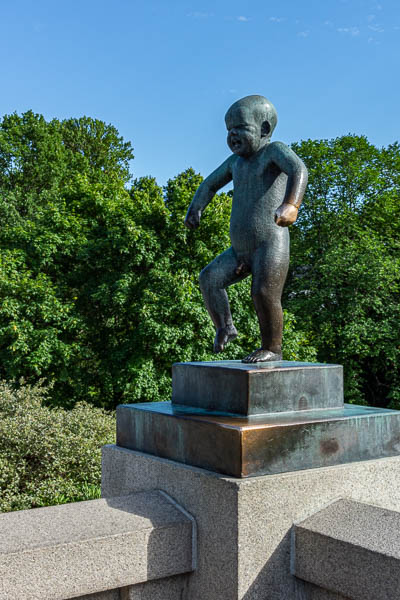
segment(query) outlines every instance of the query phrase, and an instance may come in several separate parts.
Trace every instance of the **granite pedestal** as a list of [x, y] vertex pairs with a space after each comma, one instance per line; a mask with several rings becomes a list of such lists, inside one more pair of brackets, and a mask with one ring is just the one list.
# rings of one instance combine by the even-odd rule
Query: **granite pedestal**
[[[188, 576], [186, 592], [178, 600], [310, 600], [333, 600], [333, 596], [298, 579], [291, 574], [291, 530], [294, 523], [303, 520], [337, 498], [349, 498], [400, 512], [400, 458], [396, 457], [350, 463], [343, 465], [247, 478], [231, 478], [198, 468], [115, 446], [108, 446], [103, 449], [102, 493], [104, 497], [146, 490], [162, 489], [195, 517], [198, 529], [198, 568]], [[169, 598], [167, 588], [164, 597]]]
[[342, 368], [338, 365], [280, 362], [250, 365], [231, 360], [212, 363], [174, 364], [172, 402], [119, 406], [117, 412], [117, 446], [103, 448], [103, 496], [114, 495], [149, 489], [163, 489], [195, 517], [198, 527], [198, 569], [188, 577], [184, 600], [328, 600], [327, 592], [297, 579], [290, 573], [291, 531], [293, 523], [302, 520], [336, 498], [347, 497], [400, 511], [400, 412], [347, 405], [343, 402]]

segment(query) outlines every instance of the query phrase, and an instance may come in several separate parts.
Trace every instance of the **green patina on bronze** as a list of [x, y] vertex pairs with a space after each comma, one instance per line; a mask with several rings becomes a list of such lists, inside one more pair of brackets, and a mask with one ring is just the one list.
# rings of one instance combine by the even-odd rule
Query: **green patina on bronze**
[[140, 451], [234, 477], [246, 477], [324, 467], [358, 461], [398, 455], [400, 451], [400, 411], [347, 405], [340, 409], [304, 411], [258, 415], [249, 417], [225, 415], [199, 408], [177, 407], [170, 402], [160, 402], [135, 405], [120, 405], [117, 410], [117, 444], [122, 447]]
[[172, 404], [210, 410], [225, 414], [233, 414], [247, 416], [259, 414], [318, 409], [343, 408], [343, 368], [339, 365], [285, 361], [245, 364], [240, 361], [216, 361], [210, 362], [177, 363], [172, 366]]
[[200, 272], [200, 285], [205, 304], [216, 329], [214, 352], [221, 352], [227, 343], [237, 336], [229, 305], [226, 288], [252, 274], [252, 296], [260, 327], [262, 346], [243, 359], [244, 363], [281, 360], [283, 319], [281, 303], [281, 297], [289, 266], [289, 235], [287, 227], [294, 223], [307, 185], [307, 169], [298, 156], [284, 143], [270, 140], [277, 121], [277, 115], [274, 105], [263, 96], [252, 95], [235, 102], [228, 111], [225, 117], [228, 134], [227, 143], [233, 154], [219, 167], [203, 181], [190, 204], [185, 221], [187, 227], [194, 229], [199, 226], [202, 213], [218, 190], [233, 180], [234, 190], [230, 226], [231, 246]]

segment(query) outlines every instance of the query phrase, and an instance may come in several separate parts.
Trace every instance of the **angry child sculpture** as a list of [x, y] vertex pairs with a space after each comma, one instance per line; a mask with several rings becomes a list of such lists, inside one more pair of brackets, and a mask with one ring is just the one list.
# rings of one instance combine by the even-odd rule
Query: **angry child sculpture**
[[221, 353], [227, 343], [237, 337], [237, 331], [233, 323], [226, 288], [252, 274], [251, 292], [261, 331], [261, 347], [242, 360], [247, 363], [281, 360], [283, 319], [281, 297], [289, 265], [289, 237], [288, 226], [295, 222], [307, 183], [307, 169], [297, 155], [281, 141], [270, 142], [270, 138], [277, 122], [277, 114], [273, 105], [264, 96], [252, 95], [235, 102], [224, 116], [228, 132], [227, 143], [233, 154], [205, 179], [198, 189], [189, 207], [184, 224], [193, 230], [199, 226], [201, 214], [219, 189], [233, 179], [234, 191], [230, 223], [231, 247], [216, 258], [200, 272], [200, 285], [206, 306], [216, 329], [214, 352]]

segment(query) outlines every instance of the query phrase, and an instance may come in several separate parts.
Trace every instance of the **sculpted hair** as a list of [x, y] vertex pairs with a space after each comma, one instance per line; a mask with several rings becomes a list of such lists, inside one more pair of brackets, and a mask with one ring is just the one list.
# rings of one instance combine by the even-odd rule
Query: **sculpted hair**
[[[273, 104], [266, 98], [260, 95], [249, 95], [235, 102], [228, 110], [225, 119], [231, 111], [240, 110], [240, 108], [244, 107], [251, 111], [255, 119], [260, 125], [266, 129], [265, 133], [270, 137], [276, 126], [278, 118], [277, 116], [277, 112]], [[268, 125], [267, 129], [265, 126], [266, 122]]]

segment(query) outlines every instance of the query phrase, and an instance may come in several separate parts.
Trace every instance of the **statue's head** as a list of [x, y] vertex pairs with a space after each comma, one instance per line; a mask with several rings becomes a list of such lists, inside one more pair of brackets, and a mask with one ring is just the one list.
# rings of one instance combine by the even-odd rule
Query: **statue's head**
[[225, 120], [228, 131], [227, 143], [230, 149], [236, 154], [243, 157], [248, 157], [255, 153], [263, 146], [268, 143], [277, 122], [277, 113], [273, 104], [263, 96], [257, 95], [251, 95], [243, 98], [234, 103], [228, 110], [225, 116]]

